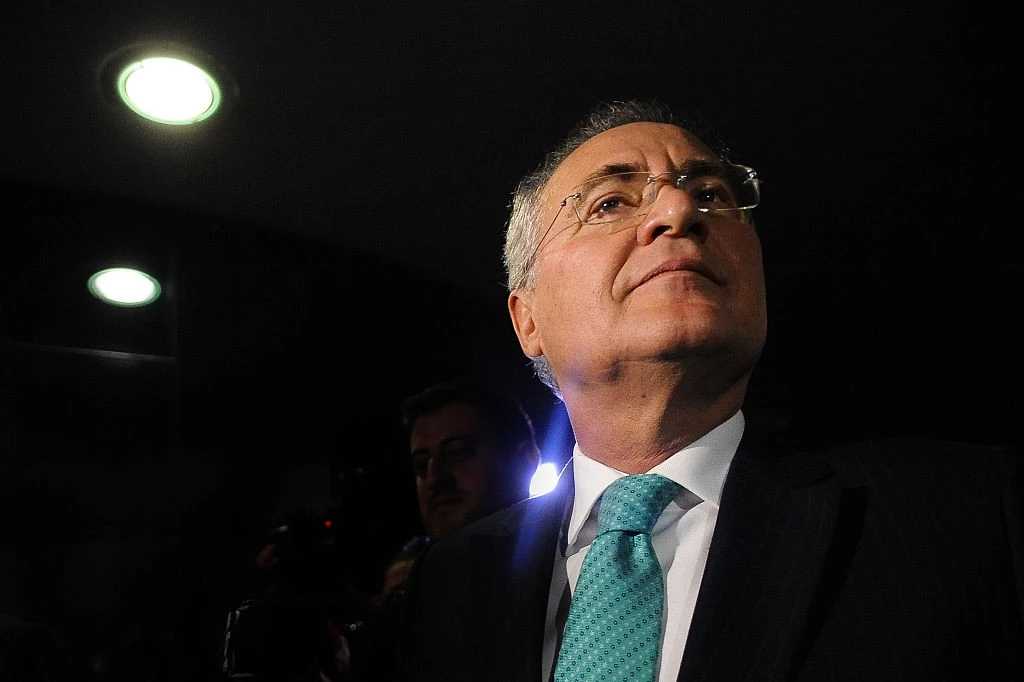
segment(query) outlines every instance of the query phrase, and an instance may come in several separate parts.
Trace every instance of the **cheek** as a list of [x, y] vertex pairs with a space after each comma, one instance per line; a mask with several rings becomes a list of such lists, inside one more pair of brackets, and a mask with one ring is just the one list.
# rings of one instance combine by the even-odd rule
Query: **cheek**
[[[554, 294], [551, 299], [562, 298], [562, 304], [573, 310], [580, 310], [580, 299], [596, 302], [610, 295], [615, 277], [628, 256], [629, 243], [619, 240], [626, 248], [621, 248], [612, 241], [616, 235], [612, 236], [605, 235], [600, 237], [582, 238], [566, 243], [550, 262], [544, 276], [552, 285], [548, 290]], [[582, 306], [584, 312], [591, 308]]]
[[759, 240], [756, 233], [751, 232], [745, 233], [739, 232], [722, 235], [722, 239], [716, 241], [715, 247], [725, 258], [731, 273], [731, 278], [743, 283], [743, 289], [753, 291], [764, 291], [764, 274], [762, 254]]
[[548, 274], [551, 282], [564, 283], [571, 281], [579, 271], [581, 266], [586, 260], [587, 249], [574, 242], [570, 242], [561, 249], [553, 257], [548, 260]]
[[739, 302], [747, 319], [762, 328], [766, 327], [767, 319], [767, 303], [763, 264], [756, 238], [749, 247], [735, 251], [731, 255], [734, 271], [733, 276], [739, 284], [738, 288]]
[[755, 246], [746, 253], [743, 268], [743, 272], [747, 273], [749, 285], [758, 297], [763, 301], [765, 297], [765, 280], [763, 260], [759, 246]]
[[[547, 274], [549, 284], [544, 290], [543, 305], [534, 310], [542, 332], [546, 330], [549, 341], [553, 332], [577, 330], [580, 319], [590, 316], [596, 307], [592, 304], [581, 306], [582, 302], [594, 303], [597, 285], [592, 278], [592, 274], [583, 263], [564, 260]], [[578, 322], [567, 324], [571, 319]]]
[[465, 492], [478, 494], [488, 487], [491, 476], [486, 462], [476, 461], [480, 458], [474, 458], [474, 460], [461, 463], [451, 468], [451, 476], [456, 482], [457, 486]]

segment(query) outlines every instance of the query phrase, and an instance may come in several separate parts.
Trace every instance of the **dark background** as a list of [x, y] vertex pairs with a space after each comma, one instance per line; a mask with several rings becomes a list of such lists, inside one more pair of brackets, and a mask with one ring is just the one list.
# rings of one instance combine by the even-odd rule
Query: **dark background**
[[[0, 546], [0, 625], [39, 627], [60, 644], [55, 667], [84, 679], [149, 679], [198, 680], [217, 673], [216, 647], [227, 610], [244, 595], [248, 572], [277, 512], [341, 505], [340, 538], [374, 538], [344, 569], [371, 589], [386, 556], [419, 527], [397, 404], [408, 393], [449, 375], [485, 375], [505, 382], [523, 397], [538, 427], [546, 460], [562, 463], [572, 443], [560, 406], [532, 376], [508, 323], [499, 250], [513, 184], [597, 100], [652, 96], [704, 114], [765, 181], [757, 219], [765, 245], [771, 317], [768, 344], [748, 408], [810, 443], [872, 435], [918, 435], [1018, 445], [1020, 260], [1011, 75], [1012, 23], [956, 2], [771, 3], [417, 3], [115, 2], [17, 2], [0, 21], [4, 106], [0, 120], [0, 197], [6, 210], [0, 248], [0, 496], [8, 533]], [[194, 128], [171, 129], [135, 119], [112, 101], [99, 78], [119, 50], [154, 41], [183, 45], [215, 59], [238, 87], [224, 115]], [[96, 268], [116, 263], [142, 265], [165, 282], [164, 295], [148, 309], [114, 309], [91, 298], [83, 283]], [[144, 678], [135, 658], [162, 663]]]

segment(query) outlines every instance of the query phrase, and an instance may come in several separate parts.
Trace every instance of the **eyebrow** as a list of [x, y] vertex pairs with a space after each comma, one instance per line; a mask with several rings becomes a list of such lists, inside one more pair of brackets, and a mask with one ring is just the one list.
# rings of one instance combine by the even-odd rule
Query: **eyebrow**
[[574, 192], [583, 190], [605, 176], [624, 173], [637, 172], [642, 172], [649, 173], [649, 169], [637, 162], [620, 162], [616, 163], [606, 164], [596, 169], [584, 177], [582, 181], [573, 186]]
[[685, 175], [702, 174], [710, 174], [724, 177], [728, 177], [728, 165], [720, 160], [711, 158], [713, 159], [691, 159], [685, 162], [673, 172]]
[[[573, 191], [581, 191], [604, 176], [624, 173], [639, 172], [650, 173], [650, 169], [641, 163], [635, 162], [618, 162], [603, 165], [591, 172], [579, 183], [573, 187]], [[698, 173], [714, 174], [723, 177], [728, 175], [727, 167], [722, 161], [712, 158], [705, 158], [701, 159], [690, 159], [670, 171], [678, 174], [687, 175]]]
[[[476, 440], [473, 435], [466, 433], [457, 433], [441, 440], [436, 447], [440, 449], [448, 446], [454, 443], [461, 442], [465, 442], [469, 444], [474, 444]], [[410, 452], [410, 457], [415, 457], [419, 455], [428, 454], [432, 448], [426, 447], [421, 447]]]

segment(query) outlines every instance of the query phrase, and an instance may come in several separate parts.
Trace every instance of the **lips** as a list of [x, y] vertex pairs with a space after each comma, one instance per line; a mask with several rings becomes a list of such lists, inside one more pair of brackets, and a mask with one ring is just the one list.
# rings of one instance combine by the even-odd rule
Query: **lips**
[[647, 272], [641, 279], [637, 285], [638, 287], [660, 275], [671, 272], [686, 271], [697, 273], [716, 284], [722, 284], [715, 273], [700, 260], [691, 258], [678, 258], [661, 263]]
[[445, 506], [459, 505], [462, 501], [462, 496], [454, 493], [441, 493], [431, 496], [429, 503], [431, 509], [436, 509]]

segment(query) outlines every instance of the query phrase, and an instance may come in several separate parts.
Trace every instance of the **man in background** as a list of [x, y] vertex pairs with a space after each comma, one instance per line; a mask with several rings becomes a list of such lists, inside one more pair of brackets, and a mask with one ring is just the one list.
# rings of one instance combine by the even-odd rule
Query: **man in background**
[[421, 519], [426, 535], [436, 541], [468, 523], [528, 497], [531, 480], [539, 464], [540, 454], [532, 421], [518, 400], [501, 388], [483, 382], [451, 381], [434, 385], [406, 399], [401, 406], [402, 422], [409, 434], [409, 445]]
[[373, 682], [390, 680], [394, 656], [395, 626], [407, 575], [422, 550], [459, 529], [530, 496], [531, 479], [537, 470], [541, 457], [532, 420], [519, 400], [502, 387], [482, 381], [452, 380], [432, 385], [406, 398], [400, 405], [400, 420], [408, 435], [412, 469], [415, 479], [420, 518], [425, 534], [412, 537], [398, 550], [385, 569], [377, 614], [363, 622], [361, 630], [351, 635], [353, 682]]
[[[255, 565], [262, 585], [277, 588], [284, 578], [290, 578], [289, 586], [306, 590], [334, 576], [336, 594], [319, 594], [299, 600], [270, 600], [273, 610], [260, 602], [250, 602], [232, 615], [237, 622], [231, 635], [241, 642], [225, 650], [225, 671], [236, 670], [231, 679], [251, 678], [288, 682], [327, 680], [334, 682], [384, 682], [390, 679], [394, 656], [394, 627], [406, 575], [422, 549], [461, 527], [529, 496], [529, 486], [541, 458], [532, 421], [519, 399], [496, 384], [471, 379], [439, 382], [403, 399], [399, 407], [399, 421], [407, 435], [423, 533], [408, 539], [383, 570], [380, 593], [368, 595], [346, 583], [344, 563], [353, 560], [350, 544], [320, 543], [322, 535], [338, 541], [345, 539], [334, 532], [325, 534], [317, 519], [301, 518], [302, 523], [289, 523], [257, 555]], [[244, 652], [258, 657], [256, 663], [228, 661], [244, 645]], [[335, 625], [324, 613], [352, 613], [349, 621]], [[313, 552], [298, 555], [294, 550], [302, 546], [316, 551], [315, 560], [301, 561]], [[344, 608], [329, 608], [340, 602]]]

